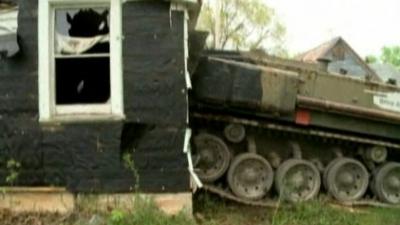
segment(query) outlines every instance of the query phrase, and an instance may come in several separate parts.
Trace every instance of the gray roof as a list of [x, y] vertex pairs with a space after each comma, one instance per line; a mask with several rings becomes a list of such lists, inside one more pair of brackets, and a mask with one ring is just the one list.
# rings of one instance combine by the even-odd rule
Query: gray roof
[[317, 61], [321, 58], [325, 58], [325, 56], [339, 41], [344, 40], [340, 37], [335, 37], [337, 38], [333, 38], [333, 39], [323, 43], [316, 47], [310, 50], [300, 54], [295, 57], [297, 60], [305, 62], [319, 62]]
[[373, 64], [369, 64], [369, 65], [378, 75], [384, 82], [388, 81], [390, 79], [394, 79], [396, 80], [398, 85], [400, 85], [400, 70], [396, 68], [396, 67], [390, 64], [386, 64], [374, 63]]
[[[297, 60], [310, 63], [318, 63], [319, 59], [325, 59], [330, 57], [326, 56], [339, 44], [341, 44], [346, 48], [348, 52], [352, 54], [358, 65], [362, 68], [371, 76], [373, 80], [379, 81], [380, 79], [376, 72], [369, 67], [368, 65], [343, 38], [339, 36], [331, 40], [321, 44], [314, 48], [295, 57]], [[363, 74], [363, 72], [358, 68], [346, 65], [341, 65], [346, 67], [350, 75]], [[340, 65], [337, 62], [336, 65], [331, 66], [332, 69]]]

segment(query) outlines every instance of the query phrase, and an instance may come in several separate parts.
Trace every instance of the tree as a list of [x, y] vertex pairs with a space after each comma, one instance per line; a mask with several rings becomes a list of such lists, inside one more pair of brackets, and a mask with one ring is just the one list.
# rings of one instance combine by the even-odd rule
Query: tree
[[387, 47], [389, 46], [385, 46], [382, 48], [381, 55], [381, 61], [384, 63], [388, 63], [393, 65], [400, 69], [400, 46], [393, 46]]
[[210, 32], [208, 43], [208, 47], [212, 49], [261, 49], [278, 55], [287, 54], [284, 45], [284, 37], [287, 29], [279, 22], [275, 14], [274, 10], [263, 3], [262, 0], [205, 0], [199, 20], [199, 28]]
[[368, 55], [367, 57], [366, 55], [365, 61], [367, 64], [371, 64], [376, 63], [378, 62], [378, 58], [376, 56], [372, 55]]

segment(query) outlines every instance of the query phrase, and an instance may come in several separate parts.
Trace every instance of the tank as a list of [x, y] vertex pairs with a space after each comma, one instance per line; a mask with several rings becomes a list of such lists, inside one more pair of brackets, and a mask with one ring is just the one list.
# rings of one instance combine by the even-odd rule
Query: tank
[[260, 202], [266, 199], [277, 199], [293, 202], [305, 201], [315, 198], [321, 193], [326, 193], [339, 202], [348, 203], [369, 200], [377, 200], [389, 204], [400, 204], [400, 165], [399, 160], [400, 138], [400, 89], [396, 86], [335, 74], [328, 73], [323, 65], [315, 65], [253, 53], [221, 52], [205, 53], [193, 75], [193, 88], [190, 98], [190, 122], [193, 132], [192, 143], [196, 173], [206, 186], [236, 200], [253, 203]]

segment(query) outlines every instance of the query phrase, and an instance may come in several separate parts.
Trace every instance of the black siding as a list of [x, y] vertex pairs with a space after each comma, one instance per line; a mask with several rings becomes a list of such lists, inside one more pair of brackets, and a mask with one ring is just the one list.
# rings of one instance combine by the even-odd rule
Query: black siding
[[18, 33], [21, 52], [13, 58], [0, 61], [0, 185], [9, 185], [5, 181], [9, 171], [6, 167], [7, 160], [14, 159], [22, 164], [18, 178], [13, 185], [28, 186], [40, 186], [47, 185], [66, 186], [73, 192], [122, 192], [131, 191], [136, 181], [133, 172], [125, 168], [121, 155], [131, 152], [135, 163], [135, 168], [139, 173], [139, 191], [148, 192], [180, 192], [189, 190], [189, 178], [185, 156], [182, 151], [186, 123], [187, 109], [186, 90], [184, 76], [183, 13], [175, 12], [170, 13], [169, 4], [160, 2], [132, 2], [124, 4], [124, 91], [126, 122], [83, 123], [54, 125], [43, 125], [38, 123], [38, 85], [37, 0], [19, 0], [19, 29]]
[[125, 101], [125, 112], [129, 121], [152, 124], [165, 125], [172, 125], [180, 127], [186, 125], [187, 109], [187, 102], [186, 98], [187, 92], [185, 85], [184, 66], [184, 44], [183, 40], [184, 36], [184, 13], [173, 11], [170, 14], [170, 7], [168, 3], [157, 3], [151, 2], [133, 2], [124, 4], [124, 26], [124, 79]]

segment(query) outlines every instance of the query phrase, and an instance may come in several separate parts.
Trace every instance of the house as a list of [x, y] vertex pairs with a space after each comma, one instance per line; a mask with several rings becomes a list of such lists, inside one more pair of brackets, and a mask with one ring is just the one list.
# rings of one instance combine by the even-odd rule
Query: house
[[297, 56], [296, 59], [303, 62], [315, 64], [320, 64], [326, 68], [329, 72], [339, 74], [357, 77], [362, 79], [367, 78], [374, 81], [380, 81], [379, 76], [364, 61], [351, 47], [342, 37], [337, 37]]
[[383, 82], [386, 82], [399, 85], [400, 83], [400, 70], [398, 69], [394, 66], [390, 64], [374, 63], [373, 64], [369, 64], [369, 66], [373, 69]]
[[[0, 36], [0, 50], [4, 53], [0, 60], [0, 184], [5, 187], [11, 185], [28, 187], [47, 186], [66, 188], [69, 193], [128, 193], [135, 190], [145, 193], [179, 193], [185, 196], [184, 202], [191, 205], [191, 187], [187, 148], [188, 133], [188, 91], [190, 87], [189, 67], [194, 64], [189, 57], [189, 48], [202, 45], [191, 41], [203, 42], [194, 29], [202, 1], [183, 0], [148, 1], [126, 0], [19, 0], [18, 5], [18, 20], [10, 19], [10, 23], [1, 23], [0, 27], [7, 32]], [[9, 172], [8, 160], [20, 162], [18, 178], [11, 183], [6, 180]], [[19, 51], [9, 47], [10, 43], [17, 44]], [[7, 14], [2, 13], [0, 20], [4, 21]]]

